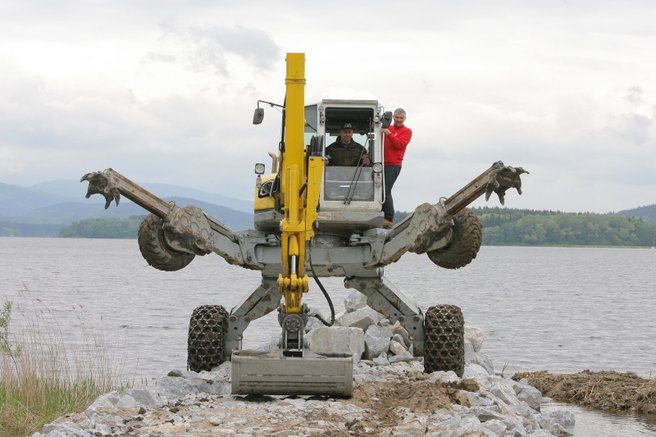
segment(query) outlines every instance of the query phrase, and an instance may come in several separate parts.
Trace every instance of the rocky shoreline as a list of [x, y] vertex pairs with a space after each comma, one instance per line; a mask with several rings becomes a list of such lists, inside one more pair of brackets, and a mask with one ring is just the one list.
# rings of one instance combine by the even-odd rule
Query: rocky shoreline
[[539, 411], [542, 394], [523, 380], [518, 382], [498, 376], [489, 375], [483, 368], [475, 364], [467, 364], [463, 378], [459, 378], [452, 372], [436, 372], [424, 375], [422, 363], [418, 360], [378, 366], [363, 360], [354, 369], [355, 386], [353, 398], [342, 399], [314, 396], [230, 396], [230, 362], [225, 363], [211, 372], [173, 372], [159, 380], [155, 386], [134, 388], [124, 393], [112, 392], [100, 397], [82, 413], [69, 414], [45, 426], [36, 436], [60, 437], [67, 436], [189, 436], [240, 435], [244, 436], [339, 435], [531, 436], [572, 435], [574, 426], [574, 415], [566, 409], [543, 414]]
[[573, 413], [565, 409], [545, 413], [540, 411], [543, 394], [524, 379], [517, 381], [495, 374], [491, 361], [480, 353], [484, 338], [480, 330], [470, 327], [465, 330], [465, 367], [462, 379], [452, 372], [423, 373], [423, 358], [413, 358], [406, 331], [399, 325], [392, 325], [379, 314], [367, 307], [358, 292], [345, 300], [346, 311], [338, 319], [342, 339], [327, 341], [323, 335], [316, 335], [322, 329], [313, 325], [307, 337], [309, 349], [322, 347], [345, 348], [358, 359], [353, 369], [354, 387], [353, 396], [347, 399], [322, 396], [285, 396], [231, 395], [230, 375], [231, 363], [226, 362], [209, 372], [198, 373], [174, 370], [151, 385], [134, 387], [124, 392], [112, 392], [101, 396], [83, 412], [66, 415], [47, 425], [32, 437], [179, 436], [280, 436], [345, 435], [522, 436], [538, 437], [573, 434], [575, 419]]

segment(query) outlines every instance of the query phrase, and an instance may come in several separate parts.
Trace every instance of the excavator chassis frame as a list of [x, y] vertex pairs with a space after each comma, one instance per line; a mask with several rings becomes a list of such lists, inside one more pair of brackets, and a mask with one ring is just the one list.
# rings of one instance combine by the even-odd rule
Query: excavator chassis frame
[[[276, 276], [280, 270], [280, 249], [277, 237], [259, 231], [251, 230], [234, 233], [219, 222], [195, 207], [180, 207], [164, 201], [113, 170], [108, 169], [83, 176], [89, 183], [88, 196], [97, 193], [104, 195], [107, 207], [112, 200], [118, 203], [121, 194], [162, 219], [166, 225], [165, 240], [172, 250], [199, 255], [215, 252], [230, 263], [262, 272], [262, 283], [230, 312], [224, 340], [224, 360], [232, 360], [232, 393], [237, 394], [318, 394], [336, 396], [351, 396], [353, 357], [322, 357], [303, 349], [302, 357], [285, 356], [282, 351], [267, 353], [241, 350], [243, 334], [251, 322], [280, 308], [281, 297]], [[396, 261], [406, 252], [422, 253], [446, 246], [452, 237], [452, 217], [475, 199], [495, 191], [502, 200], [507, 188], [521, 188], [520, 176], [525, 170], [506, 166], [498, 162], [453, 195], [434, 204], [424, 204], [390, 230], [375, 228], [349, 237], [346, 242], [331, 241], [320, 234], [306, 247], [319, 277], [337, 276], [345, 278], [344, 285], [365, 294], [369, 307], [381, 313], [393, 323], [399, 321], [408, 331], [415, 356], [422, 356], [424, 351], [424, 314], [416, 303], [384, 277], [383, 267]]]

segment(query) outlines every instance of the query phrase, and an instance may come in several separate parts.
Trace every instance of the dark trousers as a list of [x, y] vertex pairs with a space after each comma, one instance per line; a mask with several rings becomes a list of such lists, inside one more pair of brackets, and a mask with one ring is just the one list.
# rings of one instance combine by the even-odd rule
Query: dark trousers
[[394, 213], [394, 207], [392, 195], [391, 191], [393, 186], [401, 171], [401, 166], [397, 165], [385, 165], [384, 169], [385, 185], [385, 201], [382, 207], [384, 214], [384, 218], [388, 220], [393, 221]]

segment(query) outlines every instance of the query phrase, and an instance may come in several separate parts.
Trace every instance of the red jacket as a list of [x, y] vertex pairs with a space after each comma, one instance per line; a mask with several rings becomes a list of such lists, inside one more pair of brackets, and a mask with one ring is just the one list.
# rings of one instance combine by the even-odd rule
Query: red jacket
[[387, 165], [391, 164], [401, 166], [407, 146], [411, 140], [412, 134], [411, 129], [405, 126], [399, 127], [398, 128], [392, 124], [389, 128], [390, 134], [385, 136], [384, 147], [384, 164]]

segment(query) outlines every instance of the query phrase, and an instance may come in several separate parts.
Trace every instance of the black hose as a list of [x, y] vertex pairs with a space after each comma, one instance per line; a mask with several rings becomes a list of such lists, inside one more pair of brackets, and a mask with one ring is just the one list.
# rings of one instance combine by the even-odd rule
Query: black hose
[[331, 321], [327, 322], [319, 313], [311, 313], [307, 315], [317, 318], [320, 321], [326, 326], [333, 326], [335, 321], [335, 312], [333, 304], [331, 299], [329, 295], [324, 287], [320, 281], [314, 269], [312, 261], [312, 247], [310, 247], [308, 258], [312, 275], [315, 281], [321, 290], [330, 308], [331, 314]]

